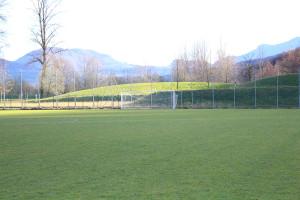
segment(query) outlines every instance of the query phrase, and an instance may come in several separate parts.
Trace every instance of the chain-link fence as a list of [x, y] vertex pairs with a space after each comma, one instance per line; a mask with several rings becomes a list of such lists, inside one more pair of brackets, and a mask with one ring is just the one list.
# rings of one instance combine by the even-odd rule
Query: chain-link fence
[[[249, 109], [262, 108], [300, 108], [300, 86], [299, 88], [300, 76], [297, 74], [289, 74], [289, 75], [273, 77], [243, 84], [232, 84], [228, 87], [224, 88], [215, 88], [213, 85], [210, 89], [177, 91], [174, 92], [176, 100], [176, 108], [187, 109], [191, 108], [198, 109], [233, 108]], [[172, 108], [174, 103], [172, 100], [172, 92], [163, 91], [159, 92], [147, 92], [150, 93], [146, 95], [131, 93], [123, 93], [121, 103], [123, 108]]]
[[0, 109], [57, 109], [103, 109], [107, 108], [112, 109], [116, 109], [120, 108], [120, 96], [87, 96], [83, 97], [66, 97], [64, 98], [54, 97], [43, 99], [35, 98], [37, 99], [24, 98], [26, 99], [16, 99], [7, 97], [0, 100]]
[[[150, 87], [154, 90], [146, 90], [142, 92], [140, 86], [132, 86], [123, 87], [119, 85], [112, 85], [104, 86], [99, 90], [97, 83], [95, 88], [87, 91], [83, 91], [75, 92], [79, 87], [74, 74], [74, 84], [70, 85], [74, 87], [70, 89], [71, 93], [41, 97], [39, 86], [31, 87], [28, 82], [23, 80], [24, 74], [20, 73], [15, 80], [11, 80], [3, 78], [0, 84], [0, 109], [102, 109], [107, 108], [111, 109], [128, 108], [173, 108], [175, 103], [176, 109], [186, 109], [193, 108], [197, 109], [226, 108], [300, 108], [300, 78], [299, 74], [291, 74], [267, 78], [246, 83], [226, 84], [222, 87], [222, 84], [212, 84], [208, 87], [203, 89], [197, 89], [195, 84], [190, 84], [192, 88], [178, 91], [174, 87], [178, 84], [169, 82], [170, 88], [165, 87], [167, 91], [160, 90]], [[56, 93], [58, 89], [57, 79], [53, 79], [52, 90]], [[179, 88], [181, 88], [184, 83], [179, 83]], [[139, 94], [134, 90], [140, 89]], [[125, 90], [131, 88], [130, 92]]]

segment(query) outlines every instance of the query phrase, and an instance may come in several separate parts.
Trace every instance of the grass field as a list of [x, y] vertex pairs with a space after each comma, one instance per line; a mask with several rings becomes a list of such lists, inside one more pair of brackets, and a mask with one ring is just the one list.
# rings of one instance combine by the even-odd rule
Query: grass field
[[279, 200], [295, 200], [300, 198], [300, 110], [185, 110], [107, 111], [0, 111], [0, 199], [26, 199], [30, 200], [47, 199], [89, 199], [174, 199]]

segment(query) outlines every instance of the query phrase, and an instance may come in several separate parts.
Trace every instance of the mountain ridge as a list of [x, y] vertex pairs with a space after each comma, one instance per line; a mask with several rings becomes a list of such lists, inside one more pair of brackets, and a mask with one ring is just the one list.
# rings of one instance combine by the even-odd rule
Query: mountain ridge
[[254, 60], [262, 58], [266, 58], [276, 56], [283, 53], [293, 50], [299, 47], [300, 47], [300, 37], [296, 37], [288, 41], [277, 44], [262, 44], [260, 45], [255, 49], [249, 52], [244, 54], [237, 57], [236, 60], [237, 63], [245, 61], [248, 59]]
[[[70, 49], [62, 50], [59, 54], [61, 57], [71, 63], [77, 73], [81, 73], [83, 71], [85, 59], [90, 58], [96, 59], [101, 65], [102, 71], [106, 73], [113, 73], [119, 76], [122, 76], [129, 71], [133, 71], [142, 66], [133, 64], [130, 64], [116, 60], [111, 56], [106, 54], [100, 53], [96, 51], [87, 49], [73, 48], [75, 49]], [[38, 62], [32, 62], [33, 57], [36, 57], [42, 51], [38, 50], [34, 50], [13, 61], [5, 61], [7, 68], [9, 74], [14, 78], [19, 77], [22, 71], [23, 79], [32, 84], [37, 84], [39, 75], [42, 68]], [[153, 73], [157, 73], [162, 76], [168, 75], [170, 70], [170, 66], [147, 66], [153, 70]]]

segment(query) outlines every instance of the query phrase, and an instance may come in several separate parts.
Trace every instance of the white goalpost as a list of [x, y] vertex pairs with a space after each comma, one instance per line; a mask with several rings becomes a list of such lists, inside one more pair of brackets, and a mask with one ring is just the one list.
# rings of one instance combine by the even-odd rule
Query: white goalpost
[[159, 91], [139, 92], [133, 91], [135, 92], [125, 92], [121, 93], [121, 106], [120, 104], [121, 109], [176, 109], [177, 105], [177, 99], [178, 97], [175, 91]]

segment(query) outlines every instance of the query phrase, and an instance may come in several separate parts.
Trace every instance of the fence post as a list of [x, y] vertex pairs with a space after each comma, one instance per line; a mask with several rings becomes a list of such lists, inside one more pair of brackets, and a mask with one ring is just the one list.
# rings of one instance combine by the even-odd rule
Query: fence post
[[193, 91], [191, 91], [192, 101], [192, 109], [194, 105], [194, 95]]
[[254, 94], [255, 92], [254, 96], [255, 94], [254, 101], [254, 107], [256, 110], [257, 106], [257, 85], [256, 78], [256, 74], [254, 71], [254, 91], [255, 89]]
[[23, 108], [23, 74], [21, 69], [21, 85], [20, 83], [21, 86], [20, 91], [21, 89], [20, 93], [21, 105], [22, 110]]
[[183, 91], [181, 91], [181, 108], [183, 108]]
[[299, 102], [297, 103], [299, 103], [298, 107], [300, 110], [300, 70], [299, 68], [298, 75], [298, 84], [299, 98]]
[[124, 109], [123, 106], [124, 101], [123, 97], [123, 93], [121, 93], [120, 96], [121, 100], [120, 105], [120, 109], [123, 110]]
[[215, 89], [213, 84], [212, 89], [212, 107], [214, 110], [215, 106]]
[[28, 91], [26, 94], [25, 104], [25, 108], [28, 107]]
[[69, 96], [67, 97], [68, 101], [68, 109], [70, 109], [70, 97]]
[[95, 109], [95, 96], [93, 94], [93, 109]]
[[153, 106], [153, 95], [152, 97], [153, 94], [151, 90], [151, 97], [150, 95], [151, 100], [150, 105], [151, 109]]
[[99, 106], [99, 96], [97, 94], [96, 99], [96, 107], [98, 110]]
[[172, 109], [175, 110], [176, 108], [176, 92], [174, 91], [171, 93], [172, 97]]
[[6, 109], [6, 96], [4, 91], [3, 97], [3, 101], [4, 99], [3, 104], [4, 109]]
[[1, 98], [1, 105], [3, 102], [3, 105], [2, 105], [4, 109], [4, 102], [2, 100], [2, 90], [1, 92], [1, 96], [0, 94]]
[[279, 106], [279, 72], [277, 72], [276, 88], [276, 107], [278, 110]]
[[236, 83], [235, 81], [234, 88], [234, 109], [236, 109]]
[[39, 92], [38, 96], [38, 100], [39, 108], [40, 110], [41, 108], [40, 95], [40, 94]]

